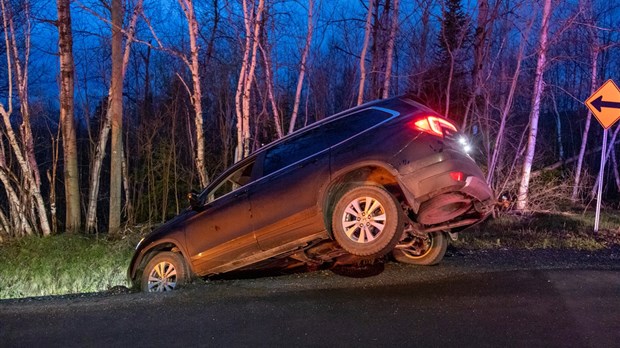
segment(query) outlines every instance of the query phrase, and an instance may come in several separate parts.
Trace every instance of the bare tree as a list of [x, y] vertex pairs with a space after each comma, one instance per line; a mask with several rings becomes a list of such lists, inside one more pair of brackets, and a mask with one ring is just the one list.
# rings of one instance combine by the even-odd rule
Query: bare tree
[[386, 58], [386, 67], [385, 76], [382, 94], [382, 98], [386, 99], [389, 95], [390, 83], [391, 83], [392, 69], [394, 57], [394, 50], [395, 40], [396, 34], [398, 30], [399, 20], [399, 8], [400, 4], [399, 0], [394, 0], [393, 6], [392, 21], [390, 27], [390, 31], [387, 45]]
[[[459, 2], [448, 2], [448, 7], [446, 10], [445, 2], [441, 0], [441, 9], [444, 20], [440, 34], [440, 39], [448, 59], [448, 74], [445, 89], [445, 102], [444, 115], [450, 116], [451, 95], [458, 61], [462, 49], [468, 37], [470, 17], [463, 18], [459, 18], [460, 12], [453, 6]], [[455, 22], [448, 24], [448, 20]]]
[[198, 23], [195, 14], [193, 0], [178, 0], [187, 20], [190, 43], [190, 58], [187, 64], [191, 72], [192, 78], [192, 88], [191, 99], [195, 114], [194, 118], [196, 131], [196, 155], [195, 160], [201, 186], [205, 188], [209, 181], [206, 170], [205, 161], [205, 145], [203, 120], [202, 97], [201, 82], [199, 64], [199, 48], [197, 43], [198, 33]]
[[[16, 36], [16, 31], [10, 4], [4, 0], [0, 0], [7, 64], [7, 79], [8, 89], [7, 108], [0, 102], [0, 115], [3, 121], [3, 127], [0, 131], [0, 181], [4, 186], [8, 201], [10, 214], [8, 216], [0, 211], [0, 229], [7, 230], [16, 229], [15, 233], [24, 234], [32, 234], [35, 226], [45, 237], [51, 233], [46, 210], [40, 190], [40, 177], [32, 143], [28, 104], [28, 64], [30, 52], [30, 23], [29, 2], [24, 3], [25, 28], [24, 33], [24, 48], [23, 59], [21, 59]], [[23, 114], [21, 124], [22, 136], [20, 140], [14, 130], [10, 117], [13, 112], [13, 71], [17, 72], [14, 80], [16, 81], [21, 104], [20, 109]], [[12, 155], [16, 158], [20, 174], [14, 172], [5, 154], [4, 137], [8, 140]]]
[[235, 153], [235, 161], [238, 161], [250, 154], [250, 116], [251, 90], [255, 76], [255, 71], [257, 60], [257, 52], [262, 24], [262, 17], [265, 5], [264, 0], [259, 0], [258, 5], [255, 6], [254, 0], [242, 0], [245, 32], [245, 38], [244, 53], [235, 98], [235, 107], [237, 118], [237, 147]]
[[[101, 169], [110, 132], [114, 112], [119, 113], [119, 107], [122, 119], [122, 98], [123, 82], [130, 54], [130, 49], [134, 39], [135, 29], [138, 17], [142, 10], [142, 0], [138, 0], [133, 12], [127, 32], [127, 37], [120, 67], [116, 66], [113, 69], [108, 97], [108, 108], [104, 117], [95, 151], [94, 157], [91, 162], [89, 182], [89, 191], [86, 221], [86, 229], [90, 232], [94, 231], [96, 227], [97, 197], [99, 192], [100, 175]], [[118, 218], [120, 219], [120, 187], [118, 187], [119, 203]], [[120, 106], [110, 107], [114, 103], [119, 103], [119, 100], [113, 101], [114, 98], [119, 99], [120, 92]], [[120, 179], [120, 172], [117, 171], [123, 168], [115, 168]], [[113, 75], [119, 73], [115, 68], [120, 70], [120, 76]], [[122, 167], [121, 159], [117, 158], [117, 160]], [[116, 50], [113, 56], [118, 59]], [[118, 220], [116, 227], [120, 226], [120, 220]], [[120, 153], [122, 150], [122, 140], [121, 143]], [[122, 32], [120, 39], [122, 43]], [[118, 36], [114, 39], [119, 40]], [[115, 18], [117, 22], [119, 18]], [[116, 23], [117, 27], [120, 24]], [[115, 30], [113, 25], [113, 31]]]
[[371, 29], [371, 23], [376, 0], [369, 0], [368, 11], [365, 24], [365, 33], [364, 40], [360, 57], [360, 81], [358, 91], [357, 105], [362, 105], [364, 98], [364, 94], [366, 75], [366, 56], [368, 48], [370, 37]]
[[466, 106], [463, 117], [462, 128], [466, 128], [469, 114], [474, 112], [476, 108], [476, 102], [479, 97], [483, 95], [482, 91], [484, 87], [487, 67], [487, 61], [490, 49], [490, 45], [493, 32], [493, 24], [496, 17], [501, 1], [496, 2], [493, 8], [489, 10], [489, 4], [488, 0], [478, 1], [478, 10], [477, 25], [474, 37], [474, 59], [472, 73], [472, 81], [473, 85], [472, 92]]
[[[271, 53], [270, 48], [268, 44], [266, 39], [263, 39], [264, 43], [259, 44], [259, 49], [261, 50], [261, 54], [263, 58], [265, 73], [265, 83], [267, 87], [268, 96], [272, 109], [273, 116], [276, 132], [278, 138], [283, 138], [284, 134], [282, 127], [282, 122], [280, 119], [280, 114], [275, 95], [274, 88], [274, 81], [272, 68]], [[267, 37], [264, 34], [263, 37]]]
[[122, 44], [123, 36], [121, 31], [123, 22], [124, 10], [122, 0], [112, 0], [111, 5], [111, 16], [112, 20], [111, 27], [112, 34], [111, 37], [111, 58], [112, 64], [108, 110], [110, 110], [111, 128], [110, 185], [109, 210], [109, 222], [108, 227], [109, 233], [113, 233], [117, 231], [120, 226], [121, 218], [121, 204], [122, 172], [122, 153], [123, 99], [122, 92], [123, 88], [122, 57]]
[[[183, 53], [177, 50], [167, 47], [163, 44], [149, 20], [145, 18], [146, 23], [157, 44], [157, 48], [179, 58], [187, 66], [190, 71], [192, 80], [192, 90], [178, 72], [176, 75], [183, 84], [189, 95], [194, 112], [195, 138], [196, 136], [194, 163], [199, 176], [200, 186], [205, 187], [209, 182], [209, 178], [206, 169], [205, 158], [206, 154], [205, 149], [204, 126], [202, 99], [202, 92], [200, 71], [199, 50], [198, 40], [199, 34], [198, 21], [196, 17], [193, 0], [178, 0], [179, 4], [182, 9], [187, 21], [190, 44], [190, 53], [189, 58]], [[208, 45], [207, 60], [212, 53], [213, 47], [214, 33]], [[214, 6], [217, 6], [217, 2], [214, 2]], [[142, 42], [150, 46], [150, 43]]]
[[534, 85], [534, 93], [532, 99], [532, 106], [530, 118], [528, 142], [522, 171], [521, 182], [519, 188], [516, 208], [520, 210], [524, 210], [527, 204], [529, 183], [535, 151], [538, 128], [538, 121], [540, 113], [540, 107], [544, 83], [543, 78], [546, 62], [546, 58], [548, 47], [548, 36], [549, 22], [551, 14], [551, 0], [545, 0], [543, 11], [541, 32], [540, 32], [538, 57]]
[[301, 59], [300, 67], [297, 85], [292, 113], [288, 132], [289, 134], [293, 132], [297, 118], [304, 79], [305, 74], [306, 70], [306, 63], [312, 39], [314, 26], [313, 19], [314, 4], [314, 0], [308, 0], [307, 30], [307, 32], [305, 44]]
[[[590, 65], [591, 69], [590, 78], [590, 96], [598, 87], [598, 80], [597, 76], [598, 72], [598, 62], [600, 47], [597, 35], [594, 26], [594, 21], [592, 17], [592, 5], [590, 1], [586, 1], [587, 5], [580, 1], [581, 13], [587, 13], [586, 17], [588, 39], [590, 43]], [[574, 203], [577, 201], [579, 189], [581, 182], [581, 178], [584, 156], [586, 151], [589, 129], [590, 129], [592, 114], [590, 110], [588, 109], [582, 136], [578, 159], [575, 171], [575, 175], [571, 199]]]
[[57, 0], [57, 8], [58, 18], [57, 22], [58, 32], [58, 47], [60, 66], [60, 123], [62, 128], [63, 144], [65, 199], [65, 204], [66, 216], [65, 227], [67, 232], [74, 232], [80, 229], [80, 204], [79, 179], [77, 157], [77, 147], [74, 114], [74, 81], [75, 77], [73, 55], [73, 38], [71, 24], [70, 0]]
[[523, 61], [527, 41], [533, 21], [529, 21], [527, 28], [520, 36], [520, 41], [519, 50], [516, 59], [516, 66], [513, 74], [511, 78], [510, 88], [502, 109], [501, 111], [499, 128], [496, 135], [492, 154], [488, 162], [487, 177], [487, 181], [492, 187], [495, 179], [495, 171], [498, 164], [499, 157], [502, 150], [503, 143], [508, 116], [512, 108], [515, 95], [521, 70], [521, 65]]

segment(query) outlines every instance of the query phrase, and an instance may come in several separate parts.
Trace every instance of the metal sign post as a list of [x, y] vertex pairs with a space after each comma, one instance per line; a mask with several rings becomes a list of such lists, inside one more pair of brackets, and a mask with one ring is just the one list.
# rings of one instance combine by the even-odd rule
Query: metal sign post
[[601, 153], [601, 158], [599, 174], [598, 183], [598, 188], [596, 209], [594, 227], [594, 233], [598, 233], [599, 227], [600, 214], [602, 199], [602, 193], [604, 174], [606, 155], [607, 143], [608, 129], [604, 129], [603, 136], [603, 141]]
[[596, 210], [594, 226], [594, 232], [597, 233], [599, 228], [600, 212], [602, 200], [602, 193], [604, 174], [607, 146], [608, 129], [620, 119], [620, 88], [610, 79], [603, 84], [598, 90], [587, 99], [585, 103], [595, 117], [604, 128], [598, 184], [599, 183], [598, 189]]

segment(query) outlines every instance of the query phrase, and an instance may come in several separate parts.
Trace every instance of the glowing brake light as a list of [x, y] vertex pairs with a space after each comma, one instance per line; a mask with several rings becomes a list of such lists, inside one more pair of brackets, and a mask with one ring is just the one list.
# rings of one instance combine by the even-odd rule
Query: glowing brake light
[[433, 135], [443, 137], [443, 132], [442, 128], [448, 129], [454, 132], [457, 132], [457, 128], [453, 124], [446, 120], [438, 117], [432, 116], [428, 116], [424, 118], [416, 121], [414, 125], [416, 129]]
[[458, 181], [463, 181], [464, 177], [464, 173], [462, 172], [450, 172], [450, 175], [453, 180]]

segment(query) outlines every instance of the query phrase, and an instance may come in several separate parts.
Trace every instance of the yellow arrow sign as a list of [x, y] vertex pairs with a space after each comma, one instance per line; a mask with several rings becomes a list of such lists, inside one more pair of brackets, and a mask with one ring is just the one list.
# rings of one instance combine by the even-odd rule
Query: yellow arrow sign
[[605, 82], [602, 86], [587, 99], [585, 103], [586, 105], [594, 115], [601, 125], [606, 129], [610, 128], [614, 124], [620, 119], [620, 88], [610, 79]]

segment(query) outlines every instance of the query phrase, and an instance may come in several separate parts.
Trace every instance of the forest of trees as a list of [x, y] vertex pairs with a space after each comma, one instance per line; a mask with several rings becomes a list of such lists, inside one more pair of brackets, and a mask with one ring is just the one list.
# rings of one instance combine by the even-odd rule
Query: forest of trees
[[[559, 208], [565, 201], [590, 206], [595, 198], [595, 182], [599, 169], [602, 130], [582, 102], [607, 79], [620, 78], [620, 2], [599, 0], [461, 0], [0, 0], [0, 117], [0, 239], [68, 232], [115, 232], [127, 225], [160, 223], [186, 207], [186, 193], [203, 188], [224, 169], [264, 145], [324, 117], [371, 100], [409, 94], [455, 121], [476, 145], [473, 155], [487, 175], [487, 180], [499, 198], [506, 199], [514, 209], [527, 210]], [[608, 146], [604, 196], [608, 205], [619, 202], [620, 178], [616, 146]], [[615, 145], [620, 125], [610, 128], [609, 143]]]

